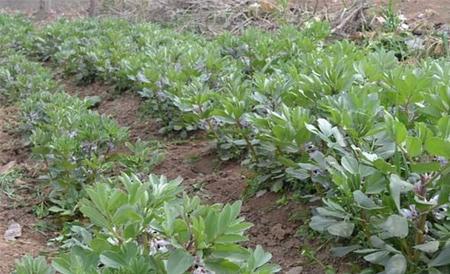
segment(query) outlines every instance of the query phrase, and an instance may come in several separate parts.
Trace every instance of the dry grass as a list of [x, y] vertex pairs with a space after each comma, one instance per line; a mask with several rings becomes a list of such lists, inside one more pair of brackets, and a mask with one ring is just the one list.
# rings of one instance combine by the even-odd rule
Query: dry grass
[[212, 35], [226, 31], [237, 33], [250, 26], [257, 26], [269, 30], [274, 29], [282, 23], [288, 23], [299, 25], [313, 18], [325, 19], [334, 23], [336, 32], [344, 33], [358, 29], [366, 18], [364, 14], [368, 7], [367, 0], [264, 0], [103, 0], [102, 14], [118, 16], [124, 18], [158, 22], [171, 25], [181, 30], [188, 29]]

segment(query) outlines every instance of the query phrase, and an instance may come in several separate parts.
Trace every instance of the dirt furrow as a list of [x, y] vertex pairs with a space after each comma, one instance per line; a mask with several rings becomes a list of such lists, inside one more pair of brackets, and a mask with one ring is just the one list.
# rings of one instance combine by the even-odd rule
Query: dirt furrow
[[[47, 241], [56, 235], [46, 232], [46, 227], [42, 226], [43, 222], [40, 222], [35, 216], [34, 211], [39, 202], [37, 198], [38, 189], [36, 177], [38, 173], [39, 166], [30, 158], [30, 151], [26, 146], [17, 129], [17, 123], [18, 109], [11, 107], [0, 107], [0, 259], [0, 273], [9, 273], [13, 270], [16, 260], [27, 254], [36, 256], [44, 252], [50, 252], [51, 250], [47, 245]], [[16, 222], [22, 227], [22, 235], [14, 241], [9, 241], [5, 239], [4, 235], [11, 223]]]

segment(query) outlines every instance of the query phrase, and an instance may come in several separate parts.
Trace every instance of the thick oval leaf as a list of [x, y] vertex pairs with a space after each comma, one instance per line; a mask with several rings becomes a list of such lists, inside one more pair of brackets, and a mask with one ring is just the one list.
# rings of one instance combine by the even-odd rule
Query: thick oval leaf
[[390, 188], [391, 196], [394, 201], [397, 208], [400, 212], [400, 195], [407, 192], [412, 190], [413, 189], [413, 185], [401, 179], [398, 175], [394, 174], [392, 174], [390, 178]]
[[182, 274], [189, 269], [192, 265], [194, 261], [194, 257], [184, 250], [180, 249], [176, 249], [170, 256], [167, 263], [167, 270], [168, 274]]
[[361, 191], [359, 190], [353, 192], [353, 197], [356, 202], [360, 207], [368, 209], [378, 209], [381, 207], [379, 207], [367, 196]]
[[450, 264], [450, 246], [447, 246], [440, 252], [438, 256], [429, 263], [429, 266], [434, 267], [442, 266]]
[[355, 225], [352, 223], [344, 221], [343, 221], [336, 223], [329, 226], [327, 230], [330, 234], [340, 237], [348, 238], [349, 237], [352, 235]]
[[402, 216], [398, 215], [392, 215], [388, 217], [388, 218], [382, 225], [382, 229], [384, 230], [384, 234], [382, 235], [386, 238], [394, 237], [403, 238], [407, 237], [409, 232], [408, 223], [406, 218]]
[[205, 261], [205, 264], [208, 269], [208, 270], [213, 271], [216, 273], [238, 273], [239, 271], [239, 265], [236, 264], [228, 260], [218, 258], [220, 259], [210, 259]]
[[406, 149], [410, 157], [414, 157], [419, 156], [422, 152], [422, 140], [418, 137], [414, 137], [408, 136], [406, 140]]
[[143, 220], [142, 216], [140, 216], [136, 209], [133, 206], [129, 205], [125, 205], [121, 207], [115, 212], [115, 213], [113, 217], [113, 222], [118, 225], [127, 223], [138, 222], [142, 222]]
[[388, 163], [383, 159], [381, 157], [373, 162], [373, 164], [377, 169], [386, 174], [393, 172], [397, 169], [396, 168], [395, 166]]
[[438, 137], [433, 137], [426, 140], [425, 145], [426, 149], [430, 154], [443, 157], [450, 158], [450, 142], [447, 141]]
[[309, 225], [311, 229], [312, 229], [319, 232], [324, 232], [330, 225], [338, 223], [337, 222], [335, 219], [327, 218], [320, 216], [317, 215], [312, 217]]
[[439, 244], [440, 245], [439, 241], [430, 241], [430, 242], [414, 246], [415, 249], [422, 251], [426, 253], [432, 253], [436, 252], [439, 248]]
[[332, 135], [332, 126], [327, 120], [320, 118], [317, 120], [320, 131], [326, 136], [329, 137]]
[[126, 258], [123, 257], [122, 254], [120, 254], [116, 252], [111, 251], [107, 251], [100, 255], [100, 260], [102, 264], [103, 264], [108, 268], [118, 269], [119, 268], [127, 264]]
[[254, 259], [254, 267], [255, 269], [260, 267], [267, 263], [271, 260], [272, 256], [270, 253], [264, 251], [262, 247], [259, 244], [254, 251], [253, 255]]
[[385, 264], [389, 259], [389, 252], [384, 250], [380, 251], [378, 251], [367, 255], [363, 257], [364, 259], [365, 260], [371, 263], [382, 265], [386, 265]]
[[352, 245], [352, 246], [334, 247], [330, 250], [332, 254], [332, 256], [337, 257], [343, 257], [352, 252], [360, 248], [362, 246], [358, 245]]
[[428, 163], [419, 163], [411, 164], [411, 171], [415, 173], [420, 173], [418, 174], [425, 173], [439, 171], [441, 168], [441, 166], [439, 162], [432, 162]]
[[359, 174], [359, 165], [358, 161], [354, 158], [350, 156], [347, 155], [343, 157], [341, 163], [345, 170], [347, 170], [350, 174], [354, 175]]
[[394, 128], [395, 140], [397, 144], [399, 144], [403, 143], [406, 139], [407, 135], [407, 131], [406, 126], [402, 123], [398, 121], [394, 121], [394, 125], [393, 123]]
[[381, 239], [377, 236], [373, 235], [370, 238], [370, 242], [373, 247], [381, 249], [385, 249], [384, 248], [386, 245], [386, 243]]
[[385, 270], [386, 274], [402, 274], [406, 273], [407, 268], [407, 264], [406, 260], [404, 256], [400, 254], [396, 254], [390, 258], [385, 267]]

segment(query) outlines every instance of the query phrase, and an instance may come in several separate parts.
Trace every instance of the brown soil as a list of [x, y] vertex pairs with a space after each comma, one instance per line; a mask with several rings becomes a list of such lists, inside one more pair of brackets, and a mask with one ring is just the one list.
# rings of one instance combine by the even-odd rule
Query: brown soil
[[[409, 20], [425, 16], [431, 23], [437, 23], [450, 24], [450, 0], [393, 0], [395, 9], [402, 14]], [[317, 3], [317, 10], [327, 9], [329, 13], [331, 13], [338, 11], [347, 6], [347, 7], [354, 1], [350, 0], [293, 0], [290, 2], [301, 6], [306, 5], [311, 11]], [[367, 0], [366, 2], [371, 4], [375, 9], [382, 10], [390, 0]]]
[[400, 10], [405, 14], [407, 18], [414, 18], [421, 17], [421, 15], [429, 15], [429, 20], [436, 23], [450, 24], [450, 0], [403, 0], [400, 4]]
[[[15, 189], [14, 193], [11, 197], [7, 197], [0, 186], [0, 273], [10, 273], [13, 269], [15, 264], [15, 260], [20, 259], [24, 254], [38, 255], [42, 252], [50, 251], [47, 247], [47, 239], [52, 235], [45, 235], [38, 232], [35, 226], [38, 221], [32, 213], [32, 207], [36, 203], [33, 199], [35, 192], [35, 179], [34, 181], [36, 167], [33, 161], [29, 159], [29, 151], [24, 145], [20, 136], [15, 129], [16, 123], [17, 110], [14, 108], [1, 107], [0, 110], [0, 176], [5, 173], [13, 169], [21, 170], [23, 176], [15, 181], [11, 188]], [[22, 227], [22, 235], [15, 241], [6, 241], [3, 235], [12, 221], [18, 222]]]

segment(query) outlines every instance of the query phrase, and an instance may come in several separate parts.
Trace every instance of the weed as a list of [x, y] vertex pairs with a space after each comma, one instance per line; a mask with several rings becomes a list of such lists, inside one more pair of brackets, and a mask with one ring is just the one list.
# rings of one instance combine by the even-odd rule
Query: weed
[[17, 180], [21, 178], [22, 174], [20, 170], [15, 168], [10, 170], [9, 170], [4, 173], [0, 174], [0, 191], [9, 199], [14, 200], [17, 198], [16, 195], [17, 188], [16, 184]]

